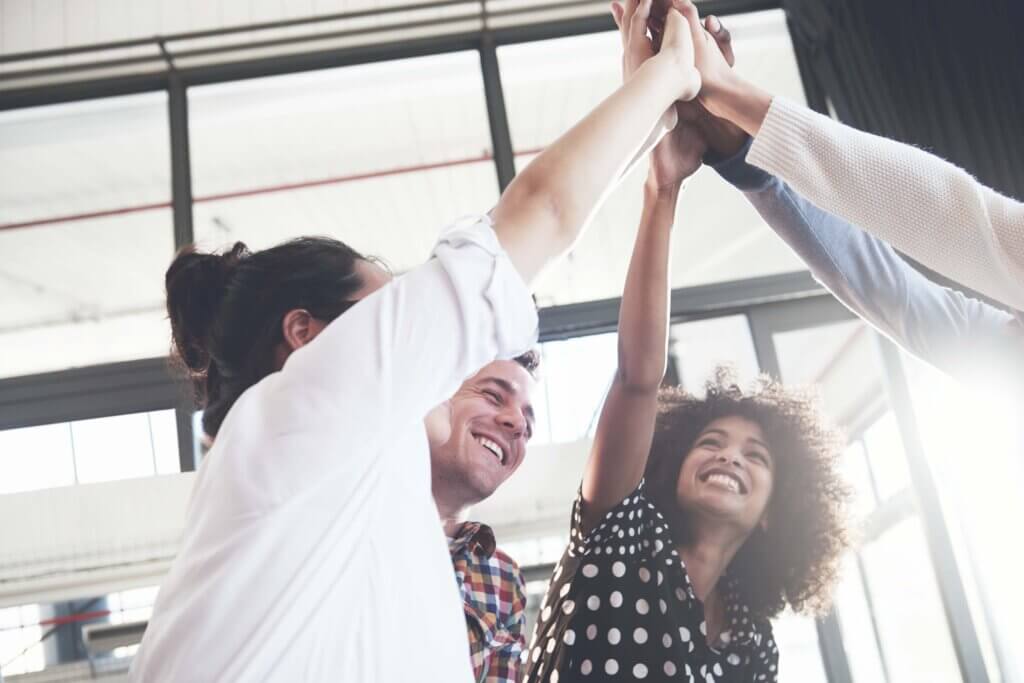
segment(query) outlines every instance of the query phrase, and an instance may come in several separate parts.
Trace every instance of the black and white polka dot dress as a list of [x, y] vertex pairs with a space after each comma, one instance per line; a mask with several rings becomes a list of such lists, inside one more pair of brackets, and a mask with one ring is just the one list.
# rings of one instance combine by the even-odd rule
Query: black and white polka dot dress
[[654, 504], [646, 498], [643, 483], [605, 516], [599, 525], [584, 538], [581, 533], [580, 498], [575, 502], [570, 544], [552, 576], [528, 650], [524, 651], [523, 683], [568, 683], [572, 681], [682, 681], [704, 683], [777, 681], [778, 653], [768, 621], [751, 619], [747, 605], [742, 605], [733, 582], [725, 577], [726, 628], [713, 648], [707, 644], [703, 605], [696, 597], [681, 559], [671, 542], [667, 523]]

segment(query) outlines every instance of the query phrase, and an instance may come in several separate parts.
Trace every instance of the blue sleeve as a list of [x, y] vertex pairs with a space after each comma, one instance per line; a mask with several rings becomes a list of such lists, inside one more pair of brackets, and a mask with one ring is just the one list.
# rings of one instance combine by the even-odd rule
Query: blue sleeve
[[[910, 353], [951, 374], [966, 379], [979, 379], [978, 370], [984, 375], [1009, 367], [992, 361], [998, 357], [1020, 371], [1024, 354], [1024, 328], [1010, 313], [930, 281], [901, 258], [888, 244], [818, 208], [777, 178], [745, 162], [749, 142], [736, 155], [713, 165], [720, 176], [742, 191], [767, 223], [804, 261], [817, 281], [853, 312]], [[978, 361], [990, 368], [986, 373]]]

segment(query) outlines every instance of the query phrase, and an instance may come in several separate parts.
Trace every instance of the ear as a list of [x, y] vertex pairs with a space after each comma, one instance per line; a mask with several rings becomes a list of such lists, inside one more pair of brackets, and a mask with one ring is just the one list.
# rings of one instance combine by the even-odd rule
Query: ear
[[294, 309], [287, 312], [282, 320], [282, 333], [284, 342], [290, 352], [302, 347], [312, 341], [326, 325], [304, 309]]
[[448, 442], [451, 437], [452, 429], [452, 405], [450, 400], [446, 400], [428, 412], [424, 420], [429, 445], [432, 450]]

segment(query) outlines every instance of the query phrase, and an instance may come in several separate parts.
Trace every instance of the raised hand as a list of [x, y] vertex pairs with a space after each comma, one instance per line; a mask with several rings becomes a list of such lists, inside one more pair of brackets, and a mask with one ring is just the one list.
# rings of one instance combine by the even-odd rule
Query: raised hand
[[[683, 106], [696, 108], [697, 112], [695, 124], [707, 145], [708, 151], [714, 158], [721, 159], [733, 156], [742, 146], [747, 138], [747, 133], [727, 119], [714, 116], [698, 101], [684, 104]], [[703, 20], [704, 28], [714, 40], [730, 68], [736, 63], [731, 41], [731, 34], [717, 17], [710, 15]]]
[[[697, 96], [701, 89], [702, 81], [694, 40], [696, 35], [683, 15], [673, 7], [667, 10], [664, 20], [664, 29], [661, 34], [659, 54], [670, 57], [678, 70], [682, 90], [678, 97], [679, 101], [688, 101]], [[653, 0], [646, 0], [649, 4]]]
[[[725, 88], [733, 79], [734, 73], [729, 62], [711, 33], [706, 30], [700, 18], [698, 10], [691, 0], [672, 0], [672, 7], [669, 11], [670, 17], [672, 8], [685, 17], [693, 45], [694, 63], [700, 73], [702, 86], [697, 98], [710, 113], [720, 117], [723, 113], [717, 109], [717, 93]], [[668, 17], [666, 17], [666, 35], [668, 30]]]
[[652, 5], [652, 0], [625, 0], [624, 3], [612, 2], [612, 15], [619, 30], [623, 49], [622, 60], [623, 82], [628, 81], [643, 62], [653, 56], [655, 52], [652, 42], [648, 35], [647, 24], [650, 17]]
[[[726, 119], [717, 117], [711, 113], [701, 104], [699, 95], [698, 100], [680, 104], [677, 108], [680, 127], [690, 125], [697, 128], [707, 147], [707, 153], [716, 158], [722, 158], [734, 155], [743, 144], [747, 137], [745, 132]], [[706, 35], [712, 39], [729, 67], [733, 66], [735, 62], [730, 33], [716, 16], [708, 15], [702, 22]], [[653, 46], [656, 52], [660, 47], [665, 20], [668, 9], [673, 7], [680, 11], [685, 9], [683, 0], [655, 0], [648, 21]]]
[[[622, 41], [622, 68], [623, 82], [628, 81], [643, 62], [653, 56], [654, 48], [648, 33], [647, 25], [650, 18], [652, 4], [651, 0], [644, 2], [637, 0], [626, 0], [625, 4], [616, 1], [612, 3], [612, 13]], [[642, 149], [651, 149], [664, 135], [675, 127], [677, 122], [676, 107], [669, 107], [650, 134]]]
[[707, 146], [705, 140], [697, 126], [694, 117], [697, 111], [687, 103], [676, 102], [673, 109], [677, 120], [675, 127], [662, 138], [651, 152], [648, 185], [654, 190], [661, 192], [678, 190], [684, 180], [697, 171], [701, 165]]

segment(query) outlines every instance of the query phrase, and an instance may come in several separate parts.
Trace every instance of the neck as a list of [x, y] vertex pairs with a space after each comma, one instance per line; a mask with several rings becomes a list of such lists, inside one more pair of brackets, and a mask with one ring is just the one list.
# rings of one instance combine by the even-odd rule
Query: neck
[[454, 537], [467, 518], [469, 506], [463, 502], [451, 500], [435, 491], [434, 499], [446, 536], [450, 537]]
[[735, 530], [719, 525], [713, 527], [695, 528], [692, 541], [684, 545], [678, 546], [677, 550], [685, 563], [687, 572], [697, 597], [704, 603], [713, 594], [719, 580], [746, 538], [737, 535]]

